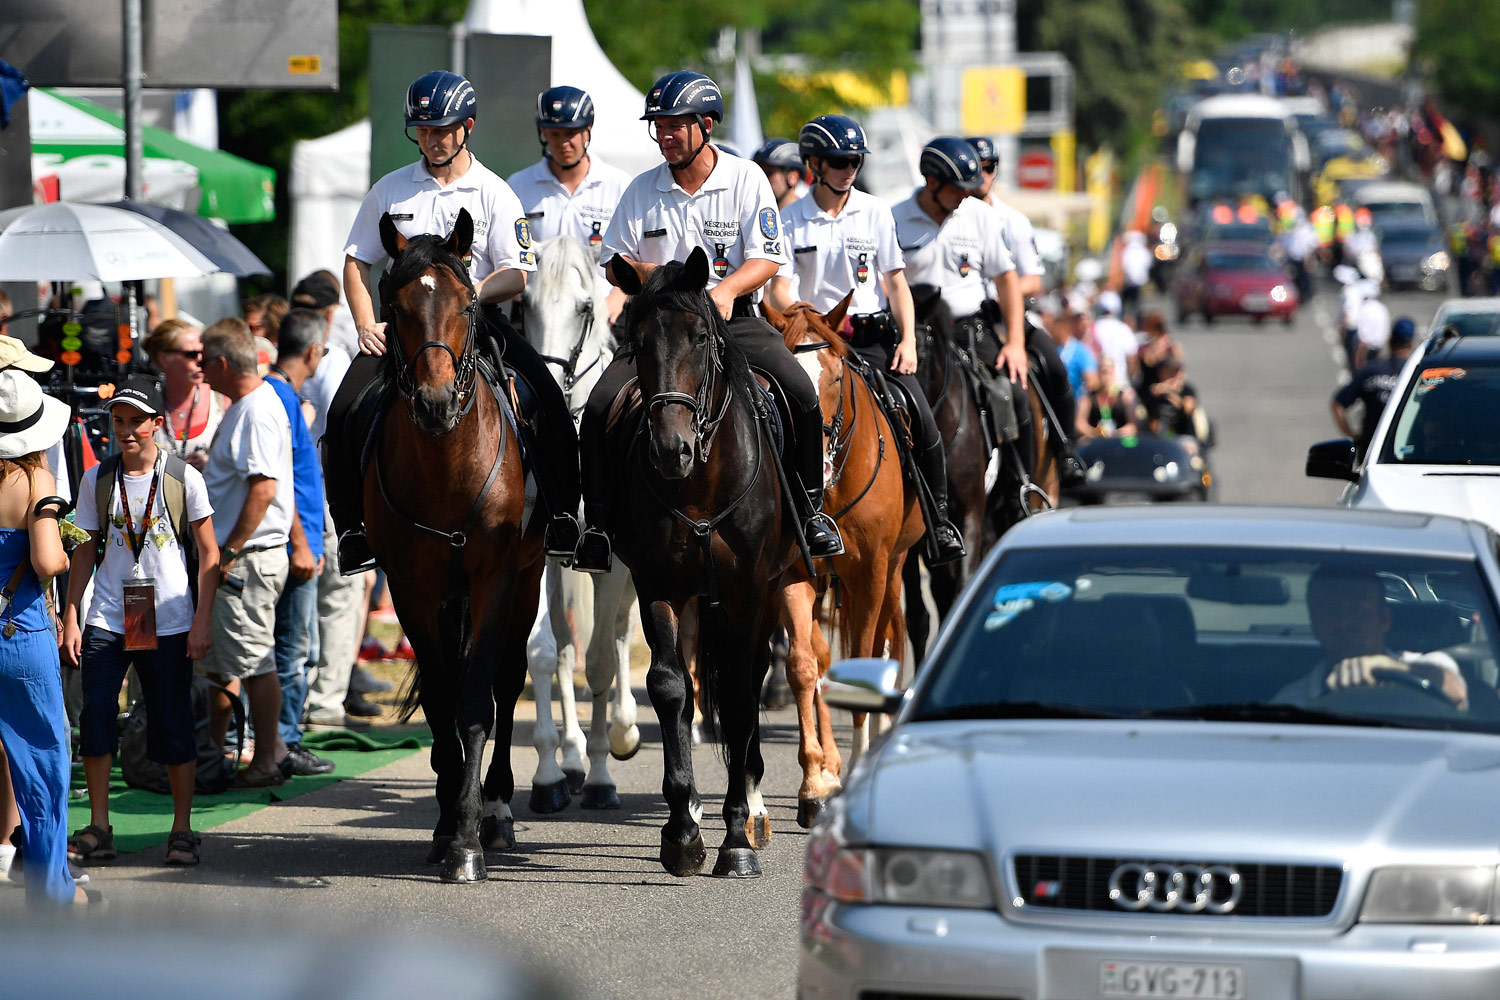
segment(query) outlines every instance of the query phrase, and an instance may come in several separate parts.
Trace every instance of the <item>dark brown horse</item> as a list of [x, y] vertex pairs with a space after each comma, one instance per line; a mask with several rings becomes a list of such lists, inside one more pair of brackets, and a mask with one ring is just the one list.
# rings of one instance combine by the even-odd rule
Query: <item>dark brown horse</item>
[[[541, 517], [531, 517], [517, 434], [496, 390], [477, 368], [476, 331], [483, 318], [464, 262], [474, 234], [469, 213], [461, 211], [450, 236], [403, 238], [387, 214], [379, 227], [391, 264], [381, 283], [382, 316], [387, 323], [388, 364], [398, 393], [386, 411], [364, 484], [369, 544], [387, 573], [393, 603], [414, 650], [419, 672], [416, 693], [433, 735], [432, 758], [439, 812], [428, 862], [441, 864], [439, 878], [452, 883], [485, 879], [483, 847], [514, 847], [510, 802], [514, 785], [509, 752], [514, 706], [527, 678], [526, 640], [535, 614], [543, 565]], [[481, 757], [493, 728], [497, 749], [481, 788]]]
[[[905, 657], [906, 625], [901, 606], [903, 568], [911, 547], [926, 529], [913, 485], [904, 478], [895, 435], [907, 433], [904, 428], [892, 428], [869, 385], [850, 365], [848, 345], [835, 332], [843, 321], [850, 296], [825, 317], [807, 303], [796, 303], [784, 314], [765, 306], [768, 321], [782, 332], [788, 346], [827, 344], [825, 348], [799, 354], [819, 390], [825, 430], [825, 448], [830, 474], [824, 505], [837, 521], [844, 540], [845, 554], [829, 559], [816, 581], [801, 575], [787, 590], [783, 618], [790, 640], [787, 674], [797, 703], [800, 729], [799, 761], [804, 773], [798, 803], [798, 825], [809, 827], [829, 795], [841, 788], [842, 763], [827, 707], [818, 692], [818, 681], [829, 665], [830, 647], [821, 626], [831, 574], [838, 579], [840, 610], [835, 614], [842, 657]], [[851, 760], [858, 758], [868, 741], [867, 717], [856, 714]]]
[[662, 830], [660, 860], [667, 871], [680, 877], [699, 873], [706, 861], [691, 756], [694, 660], [706, 722], [717, 722], [729, 772], [723, 812], [727, 832], [713, 870], [716, 876], [756, 876], [761, 870], [746, 829], [751, 814], [764, 815], [758, 787], [765, 770], [759, 744], [758, 695], [769, 664], [769, 638], [781, 612], [783, 579], [800, 557], [786, 505], [790, 496], [777, 478], [773, 440], [759, 386], [707, 293], [708, 259], [696, 248], [685, 265], [675, 262], [656, 268], [644, 279], [617, 257], [613, 270], [621, 289], [634, 296], [625, 322], [635, 357], [644, 419], [619, 421], [611, 432], [611, 453], [617, 455], [610, 504], [615, 551], [631, 570], [639, 598], [643, 631], [653, 654], [646, 684], [661, 725], [664, 750], [663, 790], [671, 815]]

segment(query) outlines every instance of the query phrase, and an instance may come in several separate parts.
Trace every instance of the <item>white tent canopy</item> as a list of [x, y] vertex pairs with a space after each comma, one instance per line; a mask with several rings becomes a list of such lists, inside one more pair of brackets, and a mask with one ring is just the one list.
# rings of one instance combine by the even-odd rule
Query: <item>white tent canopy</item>
[[[551, 84], [577, 86], [587, 90], [595, 101], [596, 117], [591, 148], [601, 159], [634, 175], [657, 163], [658, 156], [639, 120], [644, 98], [609, 61], [595, 39], [580, 0], [472, 0], [463, 25], [471, 33], [552, 36]], [[345, 239], [368, 186], [371, 127], [367, 119], [332, 134], [294, 144], [291, 165], [291, 238], [288, 281], [292, 282], [321, 267], [342, 275]]]

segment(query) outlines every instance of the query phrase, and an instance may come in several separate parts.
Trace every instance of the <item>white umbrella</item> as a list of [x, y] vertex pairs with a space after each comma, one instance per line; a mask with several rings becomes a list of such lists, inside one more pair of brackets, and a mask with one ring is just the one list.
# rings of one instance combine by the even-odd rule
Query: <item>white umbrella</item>
[[219, 271], [214, 263], [162, 224], [135, 213], [102, 206], [61, 202], [34, 207], [14, 217], [0, 234], [0, 281], [123, 281], [200, 276]]

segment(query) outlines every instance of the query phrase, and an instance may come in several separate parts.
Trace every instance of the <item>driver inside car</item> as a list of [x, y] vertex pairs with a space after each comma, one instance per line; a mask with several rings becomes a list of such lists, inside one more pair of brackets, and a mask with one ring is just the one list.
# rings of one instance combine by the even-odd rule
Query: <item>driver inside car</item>
[[1400, 672], [1427, 682], [1460, 712], [1468, 710], [1468, 688], [1456, 661], [1446, 653], [1390, 650], [1385, 642], [1393, 620], [1380, 579], [1373, 573], [1341, 568], [1320, 568], [1309, 577], [1306, 596], [1311, 628], [1325, 655], [1306, 677], [1288, 684], [1273, 698], [1274, 702], [1304, 705], [1329, 693], [1387, 683], [1378, 671]]

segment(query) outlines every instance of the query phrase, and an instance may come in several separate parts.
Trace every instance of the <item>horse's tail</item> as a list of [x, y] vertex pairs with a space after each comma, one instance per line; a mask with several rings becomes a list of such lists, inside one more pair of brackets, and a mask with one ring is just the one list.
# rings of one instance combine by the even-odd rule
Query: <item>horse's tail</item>
[[[467, 599], [452, 599], [441, 606], [438, 612], [443, 659], [440, 664], [433, 664], [427, 683], [439, 685], [439, 704], [456, 707], [466, 671], [466, 658], [463, 654], [469, 646], [471, 629]], [[397, 718], [402, 722], [408, 722], [422, 704], [423, 680], [420, 660], [414, 660], [401, 693]], [[429, 725], [435, 720], [428, 718]]]
[[[698, 692], [699, 704], [703, 717], [704, 740], [718, 742], [721, 759], [728, 765], [728, 748], [718, 737], [723, 694], [724, 673], [734, 654], [729, 647], [728, 636], [733, 633], [724, 605], [710, 605], [705, 597], [700, 597], [698, 603]], [[758, 697], [758, 692], [751, 696]]]
[[421, 680], [420, 671], [417, 664], [414, 660], [409, 667], [406, 679], [400, 692], [397, 710], [397, 718], [401, 723], [409, 722], [421, 704]]

